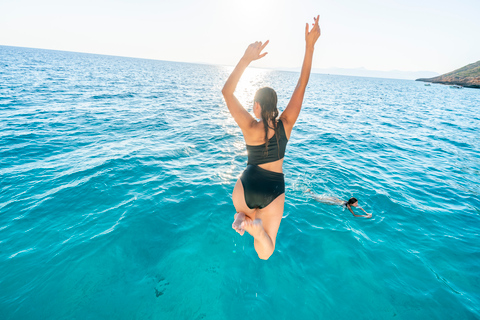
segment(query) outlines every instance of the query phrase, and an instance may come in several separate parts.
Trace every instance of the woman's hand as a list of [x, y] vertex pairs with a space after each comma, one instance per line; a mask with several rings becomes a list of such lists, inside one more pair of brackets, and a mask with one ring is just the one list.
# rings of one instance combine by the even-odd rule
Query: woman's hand
[[321, 33], [319, 25], [319, 15], [317, 15], [316, 19], [314, 16], [314, 22], [311, 30], [309, 32], [309, 27], [307, 22], [305, 32], [305, 37], [307, 48], [313, 48], [315, 44], [319, 37], [320, 37]]
[[268, 52], [261, 53], [262, 51], [266, 46], [269, 42], [269, 40], [266, 41], [266, 42], [262, 44], [262, 42], [258, 41], [249, 45], [244, 54], [243, 58], [247, 60], [249, 62], [263, 58], [267, 53]]
[[367, 214], [363, 217], [370, 218], [372, 217], [372, 214], [367, 212], [361, 207], [359, 207], [362, 211], [366, 213]]

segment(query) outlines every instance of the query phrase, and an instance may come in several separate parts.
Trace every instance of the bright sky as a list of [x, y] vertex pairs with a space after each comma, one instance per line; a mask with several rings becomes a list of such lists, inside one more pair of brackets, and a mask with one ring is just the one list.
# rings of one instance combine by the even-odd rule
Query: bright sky
[[318, 68], [352, 68], [363, 67], [373, 70], [434, 71], [444, 73], [480, 60], [480, 0], [245, 0], [40, 0], [0, 0], [0, 45], [6, 45], [94, 53], [175, 61], [228, 65], [235, 65], [248, 44], [257, 40], [270, 40], [267, 57], [254, 63], [258, 67], [281, 68], [300, 67], [303, 58], [305, 22], [312, 22], [315, 15], [320, 14], [321, 37], [317, 43], [313, 67]]

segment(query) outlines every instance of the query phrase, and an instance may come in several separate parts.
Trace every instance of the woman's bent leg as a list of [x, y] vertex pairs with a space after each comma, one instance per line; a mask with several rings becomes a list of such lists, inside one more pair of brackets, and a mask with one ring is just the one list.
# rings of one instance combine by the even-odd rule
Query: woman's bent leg
[[275, 248], [276, 238], [284, 210], [285, 195], [284, 193], [279, 196], [266, 207], [262, 209], [258, 209], [256, 213], [256, 219], [250, 222], [245, 223], [245, 230], [253, 236], [255, 249], [260, 259], [267, 260], [273, 253]]
[[255, 219], [256, 214], [256, 209], [250, 209], [247, 205], [245, 201], [244, 194], [244, 189], [242, 183], [240, 179], [238, 179], [235, 186], [234, 190], [232, 194], [232, 200], [236, 210], [236, 214], [234, 216], [234, 221], [231, 227], [236, 230], [240, 235], [244, 235], [244, 221], [251, 221]]

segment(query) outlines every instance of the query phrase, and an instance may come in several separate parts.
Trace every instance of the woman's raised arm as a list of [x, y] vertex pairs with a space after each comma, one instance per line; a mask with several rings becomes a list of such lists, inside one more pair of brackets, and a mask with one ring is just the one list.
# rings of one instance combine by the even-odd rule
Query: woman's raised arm
[[242, 130], [247, 129], [255, 120], [247, 110], [243, 107], [235, 96], [234, 92], [241, 76], [245, 70], [252, 61], [257, 60], [264, 57], [268, 52], [262, 53], [262, 51], [268, 43], [268, 39], [265, 43], [260, 42], [256, 42], [249, 45], [244, 54], [227, 80], [222, 90], [222, 92], [228, 108], [234, 119]]
[[307, 86], [311, 70], [314, 46], [321, 33], [319, 25], [319, 16], [313, 19], [315, 21], [311, 30], [309, 31], [308, 23], [306, 24], [305, 35], [306, 46], [304, 59], [299, 80], [290, 100], [290, 101], [280, 117], [289, 133], [290, 133], [297, 119], [300, 112], [306, 87]]

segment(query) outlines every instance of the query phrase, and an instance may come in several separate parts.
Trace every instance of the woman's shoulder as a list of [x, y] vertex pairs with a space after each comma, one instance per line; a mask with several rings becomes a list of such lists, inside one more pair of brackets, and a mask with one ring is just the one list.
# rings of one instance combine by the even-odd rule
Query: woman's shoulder
[[259, 145], [265, 143], [264, 139], [265, 135], [263, 124], [261, 121], [256, 121], [246, 130], [242, 130], [246, 144], [249, 145]]
[[280, 116], [278, 120], [279, 124], [283, 129], [288, 140], [290, 138], [291, 132], [293, 128], [293, 124], [290, 124], [286, 118], [281, 116]]

